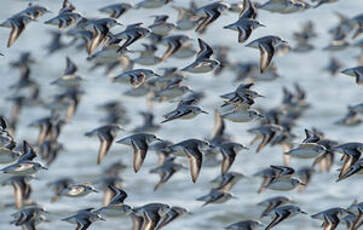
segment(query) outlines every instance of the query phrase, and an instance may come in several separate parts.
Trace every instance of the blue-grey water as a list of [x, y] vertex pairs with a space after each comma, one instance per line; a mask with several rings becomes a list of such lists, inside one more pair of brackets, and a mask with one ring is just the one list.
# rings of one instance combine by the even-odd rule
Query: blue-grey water
[[[142, 119], [136, 113], [147, 108], [145, 98], [132, 98], [121, 95], [131, 87], [125, 84], [113, 84], [101, 69], [92, 72], [88, 71], [91, 64], [86, 61], [87, 54], [71, 47], [48, 57], [44, 48], [50, 38], [47, 31], [55, 28], [42, 23], [57, 13], [62, 1], [58, 0], [42, 0], [36, 2], [47, 7], [54, 13], [39, 18], [37, 22], [30, 23], [24, 32], [11, 48], [5, 48], [10, 29], [0, 28], [0, 51], [6, 55], [0, 58], [0, 113], [9, 115], [11, 106], [4, 98], [12, 93], [7, 87], [18, 79], [19, 71], [9, 68], [8, 63], [17, 58], [21, 51], [31, 51], [37, 62], [32, 67], [32, 77], [42, 84], [42, 99], [49, 101], [58, 90], [56, 86], [50, 85], [51, 81], [62, 75], [65, 64], [65, 56], [70, 56], [78, 65], [80, 75], [84, 77], [83, 87], [86, 92], [82, 99], [78, 110], [73, 120], [65, 126], [58, 140], [65, 144], [66, 151], [62, 152], [48, 171], [43, 171], [37, 175], [38, 179], [32, 182], [33, 190], [32, 198], [50, 211], [49, 222], [40, 225], [38, 229], [71, 229], [75, 227], [59, 220], [79, 209], [89, 207], [101, 207], [103, 193], [93, 194], [78, 199], [64, 198], [55, 203], [49, 203], [52, 193], [45, 183], [68, 175], [80, 182], [93, 181], [101, 175], [102, 170], [115, 161], [121, 160], [129, 166], [122, 174], [126, 190], [128, 194], [127, 203], [136, 206], [152, 202], [161, 202], [184, 207], [190, 210], [193, 214], [177, 220], [165, 228], [170, 230], [203, 229], [222, 229], [227, 225], [246, 218], [257, 218], [262, 210], [255, 204], [264, 199], [279, 194], [291, 196], [302, 209], [311, 214], [332, 207], [338, 206], [347, 207], [354, 199], [363, 200], [362, 177], [357, 175], [336, 184], [338, 162], [329, 173], [319, 173], [314, 176], [310, 185], [304, 192], [299, 193], [295, 191], [285, 192], [266, 191], [259, 195], [256, 191], [261, 181], [251, 176], [255, 172], [272, 164], [282, 164], [281, 147], [267, 147], [257, 155], [254, 150], [256, 146], [249, 146], [251, 150], [240, 152], [232, 169], [247, 175], [231, 191], [239, 198], [220, 205], [211, 205], [201, 208], [201, 203], [195, 200], [199, 196], [206, 194], [211, 187], [209, 181], [218, 175], [220, 168], [202, 168], [197, 184], [192, 184], [188, 169], [178, 173], [158, 191], [153, 192], [153, 187], [158, 181], [158, 175], [147, 173], [156, 164], [157, 158], [155, 152], [149, 152], [144, 164], [139, 173], [135, 174], [132, 169], [132, 149], [115, 144], [100, 166], [96, 165], [96, 160], [99, 142], [95, 139], [85, 137], [83, 133], [99, 126], [102, 115], [95, 106], [112, 99], [118, 99], [127, 107], [131, 122], [125, 126], [125, 130], [130, 130], [140, 123]], [[293, 82], [299, 82], [307, 91], [307, 101], [312, 105], [298, 122], [293, 132], [298, 134], [296, 143], [304, 138], [303, 128], [317, 127], [325, 131], [328, 137], [342, 142], [363, 141], [362, 126], [348, 128], [334, 125], [335, 121], [344, 116], [348, 104], [362, 103], [363, 95], [362, 89], [355, 84], [353, 79], [340, 74], [334, 78], [322, 71], [331, 55], [339, 57], [347, 68], [356, 66], [356, 57], [361, 51], [353, 47], [334, 53], [321, 50], [331, 40], [327, 33], [327, 29], [339, 21], [333, 12], [338, 11], [350, 17], [362, 13], [363, 0], [342, 0], [334, 4], [330, 4], [301, 13], [286, 15], [275, 14], [265, 11], [259, 11], [259, 21], [267, 26], [256, 30], [248, 41], [266, 35], [278, 35], [293, 44], [292, 33], [299, 30], [302, 23], [311, 19], [315, 24], [319, 37], [312, 42], [317, 49], [305, 54], [290, 53], [284, 56], [276, 56], [274, 60], [282, 77], [272, 82], [257, 82], [255, 89], [266, 97], [257, 101], [257, 107], [272, 108], [280, 103], [282, 96], [282, 86], [292, 87]], [[209, 111], [209, 115], [201, 115], [192, 120], [171, 122], [162, 125], [162, 129], [156, 133], [159, 137], [176, 142], [189, 138], [204, 138], [209, 136], [213, 127], [213, 112], [222, 102], [217, 96], [232, 90], [237, 86], [232, 81], [235, 76], [232, 71], [225, 71], [218, 79], [209, 74], [195, 75], [190, 74], [185, 82], [195, 90], [203, 90], [206, 94], [206, 99], [202, 101], [200, 106]], [[258, 51], [237, 43], [237, 34], [231, 31], [223, 30], [223, 26], [232, 22], [237, 18], [237, 14], [228, 12], [211, 25], [203, 38], [210, 44], [223, 44], [231, 47], [230, 61], [246, 61], [259, 59]], [[35, 143], [39, 130], [28, 127], [29, 123], [48, 114], [48, 111], [40, 107], [27, 108], [22, 111], [16, 136], [18, 142], [24, 139]], [[143, 22], [148, 26], [151, 22], [150, 15], [165, 13], [170, 15], [172, 21], [176, 20], [177, 13], [168, 6], [161, 9], [147, 10], [131, 10], [119, 19], [122, 24]], [[0, 229], [17, 229], [9, 223], [15, 210], [11, 208], [3, 208], [4, 204], [14, 201], [12, 187], [0, 187]], [[73, 2], [83, 15], [89, 17], [105, 17], [96, 10], [107, 4], [119, 2], [115, 0], [74, 0]], [[281, 223], [276, 229], [320, 229], [321, 222], [313, 220], [308, 216], [301, 215]], [[227, 130], [237, 142], [248, 145], [253, 137], [245, 131], [257, 124], [254, 122], [243, 124], [227, 122]], [[130, 229], [131, 223], [129, 217], [107, 218], [107, 222], [96, 222], [89, 229]], [[0, 0], [0, 19], [3, 20], [26, 7], [27, 1]], [[194, 59], [180, 60], [170, 58], [166, 62], [150, 68], [158, 72], [158, 67], [171, 66], [186, 66]], [[153, 106], [157, 121], [161, 121], [161, 115], [175, 107], [172, 103], [164, 103]], [[310, 165], [311, 161], [293, 159], [292, 167]], [[187, 5], [189, 1], [175, 0], [174, 5]], [[129, 132], [121, 132], [117, 138], [128, 136]], [[187, 32], [193, 38], [198, 38], [198, 33]], [[122, 27], [114, 27], [114, 32], [123, 31]], [[166, 47], [160, 46], [158, 54], [163, 52]], [[269, 218], [261, 220], [266, 224], [270, 222]], [[201, 5], [210, 1], [196, 1]], [[122, 73], [120, 67], [113, 74]], [[139, 41], [132, 48], [140, 47]], [[188, 161], [180, 159], [186, 166]]]

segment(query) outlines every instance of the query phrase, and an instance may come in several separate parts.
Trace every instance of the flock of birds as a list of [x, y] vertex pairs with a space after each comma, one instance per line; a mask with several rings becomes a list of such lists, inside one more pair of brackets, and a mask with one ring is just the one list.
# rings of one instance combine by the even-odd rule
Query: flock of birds
[[[277, 35], [268, 35], [254, 40], [250, 39], [255, 29], [267, 26], [257, 20], [258, 10], [287, 14], [315, 9], [338, 0], [312, 0], [310, 4], [302, 0], [271, 0], [263, 4], [245, 0], [234, 4], [218, 1], [200, 6], [192, 0], [189, 8], [180, 7], [168, 0], [144, 0], [134, 5], [123, 3], [108, 5], [98, 10], [109, 17], [99, 18], [88, 18], [81, 15], [69, 0], [64, 0], [60, 10], [55, 13], [40, 5], [31, 3], [23, 10], [6, 19], [0, 26], [12, 29], [6, 46], [11, 47], [26, 31], [26, 26], [42, 17], [49, 17], [44, 23], [60, 29], [51, 32], [53, 39], [46, 48], [50, 55], [72, 45], [88, 54], [87, 60], [94, 64], [93, 69], [104, 67], [106, 75], [121, 66], [124, 72], [111, 78], [111, 82], [129, 84], [131, 88], [124, 95], [147, 98], [149, 108], [139, 113], [145, 122], [132, 130], [132, 134], [119, 139], [117, 134], [127, 132], [122, 128], [130, 122], [125, 108], [119, 100], [108, 101], [97, 108], [107, 114], [102, 121], [104, 125], [84, 133], [87, 137], [100, 139], [97, 164], [101, 164], [114, 143], [128, 146], [133, 153], [133, 170], [137, 174], [151, 150], [158, 154], [158, 165], [149, 172], [161, 176], [153, 191], [160, 189], [176, 173], [186, 167], [177, 160], [184, 157], [189, 161], [190, 176], [193, 183], [197, 182], [202, 167], [220, 167], [220, 175], [213, 182], [217, 184], [208, 194], [197, 199], [205, 205], [223, 203], [236, 197], [229, 191], [244, 175], [231, 169], [240, 151], [245, 151], [250, 148], [234, 141], [232, 135], [226, 132], [225, 120], [234, 124], [257, 121], [258, 125], [246, 131], [254, 137], [251, 145], [258, 143], [256, 153], [268, 146], [281, 146], [283, 159], [282, 165], [270, 165], [253, 175], [263, 179], [257, 192], [262, 194], [265, 190], [288, 191], [296, 189], [301, 192], [308, 186], [316, 170], [329, 172], [334, 164], [335, 155], [341, 154], [342, 165], [337, 176], [337, 182], [344, 180], [355, 180], [359, 184], [359, 174], [363, 174], [363, 143], [355, 142], [340, 143], [327, 137], [324, 132], [316, 128], [305, 129], [306, 137], [297, 144], [293, 129], [309, 107], [304, 89], [296, 83], [293, 89], [283, 88], [283, 99], [280, 105], [270, 110], [252, 107], [257, 100], [263, 100], [264, 95], [252, 89], [256, 81], [272, 81], [278, 77], [277, 68], [272, 62], [276, 55], [282, 55], [288, 52], [305, 53], [314, 49], [311, 40], [318, 36], [311, 21], [304, 24], [302, 30], [293, 34], [297, 45], [293, 47]], [[40, 170], [52, 170], [51, 165], [64, 150], [63, 145], [58, 140], [63, 128], [75, 116], [84, 91], [82, 87], [83, 78], [77, 74], [78, 67], [70, 57], [66, 57], [66, 67], [63, 75], [51, 83], [63, 90], [47, 104], [40, 97], [40, 86], [31, 76], [31, 65], [36, 63], [30, 52], [23, 52], [19, 59], [9, 64], [20, 71], [20, 79], [9, 88], [17, 92], [7, 99], [12, 105], [11, 114], [0, 117], [0, 163], [5, 165], [0, 171], [9, 176], [0, 183], [13, 186], [15, 203], [8, 205], [18, 210], [13, 216], [11, 223], [25, 230], [33, 230], [45, 220], [48, 213], [41, 205], [30, 198], [32, 190], [31, 183]], [[121, 216], [131, 216], [133, 230], [154, 230], [163, 228], [173, 221], [187, 215], [198, 215], [182, 207], [161, 203], [150, 203], [133, 207], [125, 202], [128, 189], [123, 187], [120, 172], [126, 169], [128, 164], [116, 162], [105, 170], [99, 186], [105, 193], [102, 207], [82, 209], [61, 220], [77, 225], [76, 230], [86, 230], [93, 222]], [[209, 114], [198, 105], [205, 96], [204, 92], [197, 92], [184, 84], [187, 74], [208, 74], [216, 76], [229, 69], [234, 72], [239, 85], [235, 90], [221, 95], [220, 106], [215, 112], [215, 127], [209, 139], [186, 139], [176, 143], [154, 135], [165, 123], [179, 119], [190, 120], [201, 114]], [[220, 29], [237, 31], [237, 42], [260, 51], [260, 61], [233, 63], [228, 58], [229, 46], [214, 45], [202, 38], [208, 29], [226, 11], [239, 13], [237, 21]], [[287, 219], [302, 214], [308, 214], [290, 198], [282, 195], [269, 198], [257, 204], [265, 208], [260, 217], [272, 216], [271, 222], [266, 226], [256, 219], [247, 219], [228, 225], [226, 229], [243, 230], [260, 228], [271, 229]], [[350, 230], [356, 230], [363, 226], [363, 202], [354, 201], [348, 208], [334, 207], [311, 215], [311, 218], [322, 220], [322, 230], [332, 230], [343, 224]], [[337, 13], [341, 21], [329, 31], [333, 39], [324, 50], [341, 50], [351, 45], [345, 40], [352, 35], [355, 41], [363, 31], [363, 13], [352, 18]], [[169, 22], [169, 15], [154, 15], [154, 20], [148, 27], [141, 23], [129, 24], [121, 33], [112, 33], [111, 29], [121, 26], [117, 19], [124, 17], [132, 9], [164, 8], [170, 6], [178, 12], [177, 22]], [[35, 144], [14, 139], [22, 109], [35, 106], [44, 106], [50, 114], [32, 122], [29, 126], [40, 130]], [[76, 200], [100, 190], [90, 183], [78, 183], [70, 176], [49, 182], [48, 186], [54, 189], [53, 202], [59, 202], [60, 197], [71, 197]], [[325, 70], [334, 75], [341, 73], [354, 77], [358, 85], [363, 83], [363, 60], [361, 55], [358, 66], [343, 70], [340, 61], [333, 57]], [[362, 122], [363, 103], [349, 106], [347, 115], [335, 123], [347, 126], [355, 126]], [[175, 109], [165, 114], [160, 124], [154, 122], [153, 104], [177, 101]], [[161, 69], [162, 73], [158, 73], [148, 67], [162, 63], [170, 58], [189, 59], [195, 57], [188, 65], [180, 68], [171, 66]], [[291, 168], [290, 161], [295, 158], [305, 160], [313, 159], [312, 165], [298, 169]], [[155, 55], [160, 45], [168, 47], [162, 55]], [[194, 30], [201, 37], [191, 38], [186, 31]], [[137, 50], [132, 48], [133, 43], [139, 43], [144, 48]], [[64, 36], [72, 38], [68, 44], [61, 41]], [[363, 49], [363, 39], [354, 44]], [[192, 41], [198, 41], [199, 49], [194, 48]], [[135, 69], [134, 64], [147, 67]], [[182, 128], [179, 122], [175, 129]]]

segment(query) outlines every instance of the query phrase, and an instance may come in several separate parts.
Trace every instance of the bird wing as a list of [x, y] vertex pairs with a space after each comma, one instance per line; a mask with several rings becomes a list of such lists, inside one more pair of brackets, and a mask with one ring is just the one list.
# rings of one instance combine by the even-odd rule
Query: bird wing
[[146, 153], [148, 149], [148, 147], [146, 143], [142, 141], [132, 140], [131, 143], [133, 148], [134, 154], [133, 166], [135, 172], [138, 172], [141, 167], [146, 156]]
[[99, 149], [98, 156], [97, 164], [100, 164], [102, 160], [107, 154], [112, 144], [114, 138], [113, 137], [109, 132], [104, 132], [106, 133], [101, 133], [99, 137], [101, 142], [100, 145]]
[[196, 181], [199, 176], [200, 171], [202, 166], [202, 154], [197, 147], [193, 148], [189, 147], [186, 147], [187, 156], [189, 160], [191, 174], [193, 183], [196, 183]]
[[266, 68], [267, 68], [271, 61], [273, 57], [274, 53], [274, 48], [272, 44], [264, 43], [263, 43], [259, 45], [260, 55], [260, 72], [263, 73]]
[[12, 29], [10, 33], [10, 35], [8, 41], [7, 47], [13, 46], [12, 45], [20, 35], [23, 31], [25, 29], [25, 25], [22, 23], [13, 23], [12, 25]]
[[200, 49], [200, 50], [197, 55], [197, 60], [203, 59], [207, 59], [211, 57], [213, 54], [213, 50], [206, 42], [199, 38], [198, 37], [198, 41]]

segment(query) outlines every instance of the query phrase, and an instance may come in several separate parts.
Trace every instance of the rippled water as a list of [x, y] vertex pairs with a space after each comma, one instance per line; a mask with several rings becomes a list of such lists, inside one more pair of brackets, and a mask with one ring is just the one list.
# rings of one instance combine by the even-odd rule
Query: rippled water
[[[93, 194], [81, 199], [63, 198], [55, 204], [49, 202], [52, 192], [48, 190], [46, 183], [61, 177], [68, 176], [74, 177], [77, 181], [92, 181], [98, 177], [103, 169], [115, 161], [121, 159], [130, 166], [122, 175], [128, 195], [127, 203], [135, 206], [155, 201], [182, 206], [189, 209], [193, 214], [170, 224], [166, 229], [220, 229], [229, 224], [247, 218], [257, 218], [262, 210], [255, 204], [266, 198], [282, 193], [270, 191], [258, 195], [256, 192], [261, 180], [248, 176], [268, 165], [282, 163], [281, 149], [268, 147], [258, 154], [254, 152], [255, 146], [250, 146], [251, 150], [242, 152], [237, 157], [232, 169], [247, 175], [231, 191], [240, 198], [220, 205], [212, 205], [202, 208], [196, 198], [207, 193], [210, 187], [209, 181], [219, 174], [220, 168], [203, 168], [197, 183], [193, 185], [188, 171], [179, 172], [157, 192], [153, 192], [153, 186], [158, 182], [158, 176], [149, 174], [149, 170], [156, 165], [156, 155], [150, 151], [140, 172], [136, 175], [131, 168], [132, 156], [131, 150], [116, 144], [112, 146], [111, 151], [99, 167], [96, 163], [98, 140], [85, 137], [84, 133], [100, 125], [99, 120], [102, 116], [95, 106], [111, 99], [120, 99], [128, 109], [132, 122], [124, 128], [130, 130], [141, 122], [141, 118], [135, 112], [146, 109], [145, 100], [126, 97], [121, 93], [129, 89], [128, 85], [112, 84], [101, 70], [89, 72], [90, 64], [85, 61], [86, 53], [69, 48], [49, 57], [45, 55], [44, 45], [50, 40], [46, 31], [53, 28], [42, 23], [55, 14], [49, 14], [40, 18], [39, 22], [30, 24], [12, 48], [5, 48], [9, 30], [0, 29], [0, 50], [7, 56], [0, 58], [0, 73], [2, 82], [0, 86], [0, 113], [10, 114], [10, 104], [3, 99], [11, 94], [6, 88], [18, 78], [18, 71], [9, 68], [7, 63], [17, 58], [21, 51], [32, 51], [37, 61], [32, 68], [32, 75], [42, 86], [42, 98], [47, 99], [58, 90], [55, 86], [49, 86], [50, 82], [63, 73], [66, 55], [70, 56], [79, 66], [79, 74], [85, 78], [84, 87], [86, 91], [75, 117], [64, 129], [59, 139], [65, 146], [68, 151], [62, 153], [48, 171], [39, 173], [38, 179], [32, 182], [34, 191], [31, 197], [51, 211], [50, 222], [41, 224], [38, 229], [73, 229], [70, 225], [59, 220], [79, 209], [89, 207], [100, 207], [103, 194]], [[294, 132], [299, 135], [296, 141], [303, 139], [303, 128], [315, 126], [325, 131], [328, 137], [342, 142], [353, 141], [362, 141], [363, 135], [361, 126], [350, 128], [337, 126], [332, 123], [345, 114], [347, 105], [362, 102], [363, 92], [354, 83], [353, 79], [340, 74], [333, 79], [321, 70], [327, 63], [331, 53], [320, 50], [330, 41], [326, 31], [338, 21], [333, 12], [338, 11], [351, 17], [362, 12], [363, 0], [342, 0], [335, 4], [327, 5], [301, 13], [289, 15], [272, 14], [265, 11], [260, 11], [259, 20], [268, 27], [255, 30], [250, 40], [265, 35], [279, 35], [288, 41], [292, 41], [292, 32], [299, 30], [302, 23], [307, 20], [313, 20], [320, 37], [313, 42], [317, 49], [307, 54], [290, 54], [274, 58], [282, 78], [272, 82], [259, 82], [255, 89], [267, 97], [257, 101], [257, 106], [267, 108], [279, 105], [282, 95], [282, 86], [291, 87], [293, 82], [298, 82], [307, 89], [308, 101], [312, 106], [298, 122]], [[231, 83], [234, 76], [232, 72], [226, 70], [218, 79], [208, 75], [188, 75], [187, 84], [196, 90], [204, 90], [207, 96], [200, 106], [209, 111], [210, 115], [201, 115], [193, 120], [166, 123], [156, 135], [177, 142], [191, 137], [204, 138], [210, 134], [213, 126], [213, 110], [219, 106], [221, 101], [217, 96], [233, 89], [237, 86]], [[295, 191], [283, 193], [293, 198], [301, 208], [312, 214], [318, 211], [335, 206], [348, 206], [354, 199], [363, 200], [362, 177], [356, 176], [339, 183], [334, 182], [337, 176], [337, 164], [330, 173], [316, 174], [308, 188], [300, 194]], [[220, 29], [225, 25], [234, 21], [238, 15], [228, 12], [214, 23], [203, 38], [211, 44], [222, 44], [231, 46], [230, 59], [236, 61], [258, 60], [258, 51], [244, 47], [236, 42], [237, 38], [236, 33]], [[26, 127], [32, 120], [40, 118], [47, 114], [47, 110], [40, 108], [27, 108], [22, 111], [19, 127], [16, 136], [17, 141], [24, 139], [34, 142], [38, 134], [36, 129]], [[177, 13], [168, 8], [154, 10], [132, 10], [119, 20], [125, 25], [142, 21], [148, 25], [151, 21], [150, 15], [169, 13], [173, 22]], [[298, 216], [280, 224], [276, 229], [319, 229], [321, 223], [306, 216]], [[83, 15], [103, 17], [96, 11], [100, 7], [117, 1], [78, 0], [73, 2]], [[240, 124], [227, 122], [227, 129], [237, 142], [247, 145], [253, 138], [245, 131], [256, 123]], [[131, 222], [129, 218], [107, 218], [106, 222], [95, 223], [89, 229], [130, 229]], [[23, 9], [27, 3], [23, 1], [0, 0], [0, 16], [2, 20]], [[335, 53], [344, 63], [346, 67], [356, 66], [355, 56], [359, 55], [359, 50], [349, 48], [343, 51]], [[14, 209], [0, 208], [0, 229], [16, 229], [8, 223]], [[0, 187], [0, 206], [13, 201], [12, 187]], [[174, 108], [173, 104], [166, 103], [155, 106], [156, 119], [160, 122], [162, 114]], [[190, 63], [193, 59], [180, 61], [170, 58], [167, 62], [156, 66], [184, 66]], [[54, 12], [58, 11], [62, 1], [43, 1], [37, 1]], [[293, 160], [292, 167], [310, 165], [311, 161], [301, 161]], [[176, 0], [176, 5], [185, 5], [187, 1]], [[119, 137], [128, 136], [127, 132], [121, 132]], [[189, 32], [190, 36], [197, 37], [194, 32]], [[268, 223], [270, 219], [263, 219], [262, 223]], [[115, 28], [116, 33], [124, 28]], [[163, 52], [165, 48], [161, 47], [159, 53]]]

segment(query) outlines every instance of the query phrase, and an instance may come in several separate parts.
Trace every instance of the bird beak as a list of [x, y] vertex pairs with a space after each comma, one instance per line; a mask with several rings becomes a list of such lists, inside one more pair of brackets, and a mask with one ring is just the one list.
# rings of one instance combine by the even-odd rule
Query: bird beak
[[47, 170], [48, 170], [48, 168], [43, 166], [41, 166], [42, 169]]
[[210, 113], [207, 112], [202, 110], [201, 113], [208, 114]]
[[155, 139], [161, 142], [164, 141], [162, 139], [158, 138]]
[[267, 27], [263, 24], [259, 24], [260, 27]]
[[300, 211], [301, 214], [308, 215], [308, 213], [304, 211]]
[[116, 22], [116, 25], [123, 26], [123, 24], [118, 22]]
[[288, 42], [284, 40], [282, 40], [281, 43], [286, 44], [288, 44]]
[[95, 189], [92, 188], [91, 190], [96, 193], [99, 193], [99, 191]]

